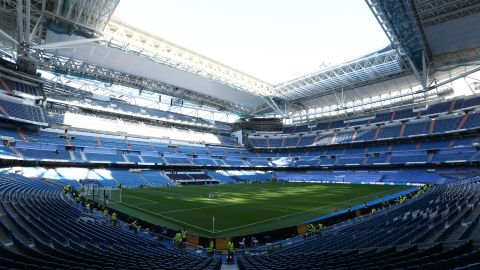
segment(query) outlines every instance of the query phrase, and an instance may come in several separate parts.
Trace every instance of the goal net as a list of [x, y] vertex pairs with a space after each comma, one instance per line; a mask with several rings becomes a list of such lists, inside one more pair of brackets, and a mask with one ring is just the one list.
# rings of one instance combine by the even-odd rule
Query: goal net
[[221, 193], [219, 192], [210, 192], [208, 196], [209, 200], [210, 199], [222, 198], [223, 197]]
[[95, 201], [106, 205], [114, 203], [122, 203], [122, 189], [118, 188], [106, 187], [93, 186], [89, 186], [86, 191], [87, 198], [93, 199]]

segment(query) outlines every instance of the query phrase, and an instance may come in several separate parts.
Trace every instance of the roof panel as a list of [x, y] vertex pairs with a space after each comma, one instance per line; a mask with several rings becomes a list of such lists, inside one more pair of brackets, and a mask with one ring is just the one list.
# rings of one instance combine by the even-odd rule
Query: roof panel
[[274, 88], [275, 94], [279, 97], [289, 100], [297, 100], [331, 90], [339, 89], [357, 84], [375, 80], [389, 75], [401, 73], [404, 69], [402, 63], [401, 57], [393, 49], [385, 52], [374, 54], [343, 64], [325, 69], [317, 73], [311, 74], [289, 82], [279, 85]]
[[463, 17], [453, 20], [438, 24], [425, 28], [426, 37], [431, 48], [432, 54], [436, 55], [451, 52], [480, 47], [480, 15], [479, 13]]
[[[71, 57], [88, 63], [123, 72], [166, 83], [226, 100], [241, 105], [252, 108], [265, 103], [261, 97], [245, 92], [240, 91], [224, 84], [203, 77], [195, 74], [172, 67], [155, 62], [132, 52], [122, 51], [122, 50], [95, 43], [73, 49], [59, 49], [54, 51], [56, 55]], [[48, 43], [66, 39], [64, 35], [58, 35], [52, 32], [48, 32], [47, 39]]]

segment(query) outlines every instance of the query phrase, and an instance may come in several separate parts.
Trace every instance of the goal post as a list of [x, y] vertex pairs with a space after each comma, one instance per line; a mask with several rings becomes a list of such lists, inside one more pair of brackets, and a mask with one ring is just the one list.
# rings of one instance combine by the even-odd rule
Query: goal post
[[113, 203], [122, 203], [122, 189], [120, 188], [107, 187], [95, 186], [90, 186], [87, 190], [86, 192], [87, 198], [93, 199], [95, 201], [99, 203], [105, 204], [107, 205]]
[[223, 197], [221, 193], [219, 192], [211, 192], [208, 194], [208, 198], [211, 199], [221, 198]]
[[112, 188], [110, 189], [109, 190], [109, 195], [110, 203], [122, 203], [122, 189], [120, 188]]

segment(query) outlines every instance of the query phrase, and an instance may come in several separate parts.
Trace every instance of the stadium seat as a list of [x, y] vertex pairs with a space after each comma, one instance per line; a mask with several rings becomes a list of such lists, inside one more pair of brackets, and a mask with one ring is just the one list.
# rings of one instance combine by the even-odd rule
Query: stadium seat
[[39, 180], [29, 180], [15, 174], [1, 174], [0, 179], [0, 190], [2, 199], [0, 205], [0, 210], [4, 213], [0, 220], [1, 240], [4, 245], [0, 245], [0, 258], [1, 266], [9, 268], [62, 269], [70, 268], [75, 269], [105, 269], [128, 268], [163, 269], [219, 269], [221, 263], [218, 259], [214, 259], [197, 256], [184, 251], [168, 249], [162, 243], [145, 238], [111, 225], [93, 219], [72, 206], [60, 195], [62, 187], [49, 185]]

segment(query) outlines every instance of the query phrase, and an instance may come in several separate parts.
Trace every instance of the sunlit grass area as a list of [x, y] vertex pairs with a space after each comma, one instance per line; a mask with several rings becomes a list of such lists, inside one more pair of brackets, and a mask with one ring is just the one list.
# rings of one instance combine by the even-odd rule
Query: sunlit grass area
[[[112, 195], [113, 202], [109, 205], [120, 211], [153, 223], [174, 228], [186, 228], [192, 233], [203, 236], [225, 237], [241, 235], [275, 229], [299, 224], [313, 218], [332, 213], [334, 209], [344, 209], [410, 188], [403, 186], [328, 184], [294, 183], [257, 183], [250, 184], [177, 187], [126, 189], [122, 190], [122, 202], [118, 203], [119, 196], [118, 191], [114, 191]], [[209, 194], [218, 194], [218, 198], [209, 199]], [[215, 224], [213, 229], [213, 217], [215, 217]]]

